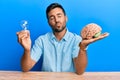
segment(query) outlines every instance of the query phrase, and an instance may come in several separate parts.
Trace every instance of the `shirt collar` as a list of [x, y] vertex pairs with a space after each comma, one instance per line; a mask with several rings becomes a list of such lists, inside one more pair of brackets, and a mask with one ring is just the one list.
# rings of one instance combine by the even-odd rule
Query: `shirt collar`
[[[69, 33], [68, 28], [64, 36], [61, 40], [66, 41], [69, 39]], [[53, 32], [51, 34], [51, 40], [56, 39], [56, 38]]]
[[69, 33], [68, 28], [63, 38], [63, 40], [67, 41], [69, 38]]

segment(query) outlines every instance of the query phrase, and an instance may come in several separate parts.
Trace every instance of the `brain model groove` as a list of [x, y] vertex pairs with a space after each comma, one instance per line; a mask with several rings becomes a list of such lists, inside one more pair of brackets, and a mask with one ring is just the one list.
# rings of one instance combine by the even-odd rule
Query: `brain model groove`
[[94, 23], [89, 23], [91, 24], [87, 24], [81, 31], [81, 35], [82, 39], [86, 39], [87, 40], [98, 37], [101, 33], [102, 29], [99, 25]]

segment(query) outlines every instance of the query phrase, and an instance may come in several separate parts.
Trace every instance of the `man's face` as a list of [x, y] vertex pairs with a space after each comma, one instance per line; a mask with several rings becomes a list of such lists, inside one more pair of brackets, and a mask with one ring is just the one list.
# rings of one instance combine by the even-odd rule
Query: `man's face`
[[49, 24], [52, 28], [54, 32], [60, 32], [64, 30], [66, 26], [67, 17], [65, 16], [61, 8], [55, 8], [51, 10], [48, 14], [48, 22]]

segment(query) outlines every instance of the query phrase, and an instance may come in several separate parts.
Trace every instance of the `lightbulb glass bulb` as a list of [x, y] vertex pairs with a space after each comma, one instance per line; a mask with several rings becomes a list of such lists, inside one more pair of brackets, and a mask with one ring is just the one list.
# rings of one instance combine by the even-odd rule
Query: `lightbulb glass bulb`
[[22, 20], [20, 24], [23, 29], [23, 30], [27, 30], [28, 22], [29, 21], [23, 20]]

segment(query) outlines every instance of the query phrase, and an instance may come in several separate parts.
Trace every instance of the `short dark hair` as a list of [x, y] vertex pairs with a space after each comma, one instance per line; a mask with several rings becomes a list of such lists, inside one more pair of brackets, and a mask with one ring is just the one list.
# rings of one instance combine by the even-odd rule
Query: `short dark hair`
[[62, 7], [63, 6], [58, 3], [53, 3], [51, 4], [47, 7], [46, 12], [47, 20], [48, 18], [48, 13], [53, 9], [59, 7], [57, 8], [61, 8], [65, 16], [66, 14], [64, 8]]

